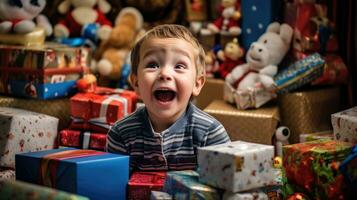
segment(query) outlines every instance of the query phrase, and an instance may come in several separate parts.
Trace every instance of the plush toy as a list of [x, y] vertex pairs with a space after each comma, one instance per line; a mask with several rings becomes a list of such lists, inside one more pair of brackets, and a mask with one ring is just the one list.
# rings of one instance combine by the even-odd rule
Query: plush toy
[[129, 64], [125, 61], [129, 60], [130, 52], [135, 43], [137, 39], [143, 32], [142, 26], [143, 24], [143, 20], [142, 16], [138, 10], [132, 7], [126, 7], [120, 11], [116, 19], [115, 24], [109, 37], [107, 40], [102, 41], [96, 53], [95, 58], [98, 61], [92, 63], [92, 68], [93, 72], [98, 71], [100, 75], [100, 79], [104, 78], [107, 79], [116, 81], [120, 80], [122, 73], [124, 64]]
[[47, 36], [51, 35], [53, 30], [51, 25], [49, 21], [45, 16], [40, 14], [44, 8], [46, 4], [46, 0], [2, 0], [0, 3], [0, 33], [2, 34], [7, 33], [26, 34], [34, 31], [36, 27], [41, 27], [44, 29]]
[[289, 144], [289, 142], [288, 140], [290, 136], [290, 129], [288, 127], [284, 126], [281, 126], [277, 128], [273, 139], [273, 143], [275, 146], [276, 157], [277, 156], [281, 157], [283, 156], [282, 149], [283, 146]]
[[292, 29], [289, 25], [285, 24], [280, 25], [279, 23], [275, 22], [268, 26], [267, 30], [256, 42], [252, 43], [246, 55], [246, 59], [247, 63], [240, 65], [233, 69], [231, 73], [226, 76], [226, 82], [227, 82], [238, 90], [247, 90], [250, 88], [264, 88], [268, 90], [272, 90], [275, 88], [275, 84], [273, 78], [276, 74], [278, 69], [277, 65], [279, 64], [289, 49], [293, 33]]
[[59, 5], [58, 10], [60, 14], [65, 14], [64, 19], [60, 20], [58, 24], [55, 25], [54, 30], [54, 34], [56, 38], [81, 37], [87, 32], [92, 34], [94, 31], [95, 35], [90, 37], [98, 38], [102, 40], [108, 38], [112, 28], [111, 22], [106, 18], [105, 13], [110, 12], [111, 6], [107, 1], [103, 0], [65, 0]]
[[225, 46], [224, 50], [221, 50], [217, 52], [217, 57], [220, 62], [219, 69], [218, 68], [219, 77], [224, 79], [237, 65], [243, 64], [243, 60], [240, 58], [242, 58], [244, 53], [243, 49], [239, 46], [238, 41], [236, 38], [232, 41], [227, 43]]
[[212, 32], [215, 33], [229, 33], [232, 35], [238, 35], [242, 32], [239, 26], [239, 23], [241, 16], [240, 8], [241, 4], [240, 0], [222, 0], [219, 10], [220, 16], [216, 19], [215, 19], [213, 23], [208, 24], [207, 28]]

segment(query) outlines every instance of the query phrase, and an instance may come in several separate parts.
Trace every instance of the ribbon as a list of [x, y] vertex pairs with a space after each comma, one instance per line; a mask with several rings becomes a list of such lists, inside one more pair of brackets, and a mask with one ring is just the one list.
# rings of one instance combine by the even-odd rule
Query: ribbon
[[123, 105], [123, 107], [124, 117], [128, 115], [128, 100], [125, 98], [117, 94], [112, 95], [108, 96], [105, 100], [101, 102], [101, 106], [98, 118], [94, 118], [91, 120], [94, 120], [96, 122], [105, 123], [109, 124], [109, 123], [106, 116], [108, 111], [108, 107], [112, 101], [118, 101], [122, 103]]
[[39, 175], [39, 184], [54, 188], [56, 187], [56, 183], [57, 171], [59, 165], [59, 161], [68, 159], [85, 157], [101, 155], [105, 154], [105, 152], [98, 151], [92, 150], [66, 150], [68, 151], [63, 151], [50, 154], [47, 155], [42, 158], [40, 162]]

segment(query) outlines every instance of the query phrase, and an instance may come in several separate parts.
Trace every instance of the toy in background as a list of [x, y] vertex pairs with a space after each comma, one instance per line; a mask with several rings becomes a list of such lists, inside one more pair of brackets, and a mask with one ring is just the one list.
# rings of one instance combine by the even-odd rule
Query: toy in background
[[288, 140], [290, 136], [290, 130], [288, 127], [284, 126], [281, 126], [277, 128], [272, 142], [274, 146], [275, 144], [275, 155], [281, 157], [283, 156], [283, 152], [282, 149], [283, 145], [285, 145], [289, 144], [289, 142]]
[[92, 74], [85, 74], [81, 79], [77, 80], [76, 85], [79, 92], [87, 93], [91, 93], [95, 92], [97, 84], [97, 78]]
[[[111, 87], [118, 87], [118, 81], [124, 78], [125, 80], [120, 82], [122, 87], [125, 87], [126, 80], [125, 75], [127, 77], [129, 76], [128, 69], [130, 73], [130, 52], [136, 41], [143, 33], [145, 31], [142, 29], [143, 23], [143, 18], [140, 12], [136, 9], [132, 7], [127, 7], [122, 9], [118, 15], [111, 33], [107, 39], [102, 41], [94, 56], [95, 61], [93, 61], [91, 67], [93, 73], [98, 72], [100, 77], [99, 78], [99, 85], [105, 85]], [[113, 82], [114, 84], [109, 83]]]
[[[109, 12], [112, 6], [105, 0], [64, 0], [58, 7], [58, 12], [61, 14], [65, 14], [64, 18], [57, 23], [54, 28], [54, 36], [64, 43], [69, 44], [73, 46], [79, 46], [84, 44], [88, 39], [94, 43], [98, 42], [98, 39], [103, 40], [108, 38], [112, 28], [111, 22], [106, 18], [105, 13]], [[71, 38], [74, 40], [65, 40]], [[77, 40], [73, 39], [77, 37]]]
[[219, 45], [215, 45], [211, 50], [207, 51], [205, 55], [206, 71], [206, 77], [213, 78], [215, 77], [215, 74], [217, 74], [219, 69], [219, 63], [217, 57], [217, 53], [221, 48], [221, 46]]
[[244, 51], [240, 46], [237, 39], [236, 38], [232, 41], [227, 43], [225, 46], [224, 50], [219, 50], [217, 53], [217, 57], [220, 63], [218, 71], [218, 74], [219, 78], [223, 78], [224, 79], [237, 65], [243, 64], [243, 62], [242, 58], [244, 54]]
[[207, 20], [207, 8], [206, 1], [200, 0], [185, 0], [186, 12], [186, 17], [190, 24], [190, 29], [192, 32], [197, 34], [201, 30], [203, 26], [203, 22]]

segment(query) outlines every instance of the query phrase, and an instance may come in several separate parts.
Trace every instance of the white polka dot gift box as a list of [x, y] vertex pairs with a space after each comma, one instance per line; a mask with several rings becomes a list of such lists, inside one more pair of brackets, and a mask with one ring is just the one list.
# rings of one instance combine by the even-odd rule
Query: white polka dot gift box
[[18, 109], [6, 107], [0, 107], [0, 167], [8, 167], [15, 168], [15, 153], [36, 151], [49, 149], [53, 149], [55, 144], [57, 134], [58, 124], [58, 118], [34, 112], [27, 111], [22, 109]]
[[233, 192], [238, 192], [262, 187], [264, 186], [276, 184], [275, 171], [272, 165], [274, 154], [274, 147], [270, 145], [265, 145], [240, 141], [234, 141], [234, 142], [206, 147], [198, 148], [198, 169], [200, 182]]
[[341, 141], [357, 144], [357, 106], [331, 115], [331, 120], [333, 128], [334, 138]]

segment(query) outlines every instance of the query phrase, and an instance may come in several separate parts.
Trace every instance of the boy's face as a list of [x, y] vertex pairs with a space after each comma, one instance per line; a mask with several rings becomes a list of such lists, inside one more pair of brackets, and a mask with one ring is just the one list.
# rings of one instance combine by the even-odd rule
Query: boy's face
[[140, 51], [140, 60], [138, 68], [137, 75], [132, 75], [131, 80], [135, 90], [142, 99], [146, 105], [150, 118], [154, 125], [161, 124], [169, 125], [174, 122], [184, 113], [190, 99], [191, 95], [196, 96], [198, 95], [204, 83], [205, 79], [202, 75], [198, 77], [196, 70], [196, 61], [197, 50], [188, 42], [182, 39], [170, 38], [161, 39], [159, 38], [152, 38], [145, 41], [142, 45]]

